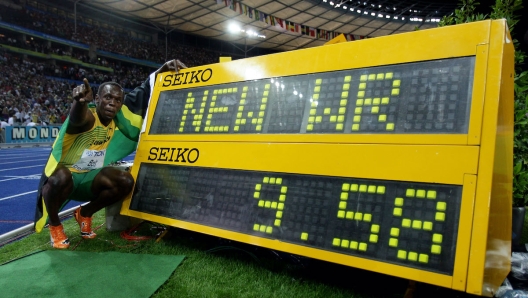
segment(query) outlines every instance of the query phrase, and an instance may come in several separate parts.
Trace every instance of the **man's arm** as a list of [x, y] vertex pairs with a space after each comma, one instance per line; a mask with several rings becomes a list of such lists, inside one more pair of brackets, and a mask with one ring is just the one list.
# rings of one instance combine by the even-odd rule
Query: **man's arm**
[[93, 97], [92, 90], [86, 78], [83, 78], [83, 84], [73, 89], [73, 101], [71, 109], [69, 115], [69, 124], [66, 131], [69, 134], [76, 134], [84, 132], [89, 130], [93, 125], [95, 121], [93, 114], [89, 111], [88, 106], [88, 102], [92, 101]]

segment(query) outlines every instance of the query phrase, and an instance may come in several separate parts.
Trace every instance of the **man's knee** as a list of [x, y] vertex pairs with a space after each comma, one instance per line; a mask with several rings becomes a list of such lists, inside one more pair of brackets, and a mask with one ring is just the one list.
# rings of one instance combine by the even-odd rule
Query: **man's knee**
[[113, 168], [105, 168], [100, 172], [104, 177], [108, 178], [111, 183], [111, 187], [115, 189], [119, 192], [124, 194], [128, 194], [132, 189], [134, 184], [134, 180], [131, 174], [128, 172]]
[[46, 183], [47, 185], [53, 189], [63, 189], [71, 186], [73, 181], [72, 180], [71, 173], [68, 169], [63, 167], [64, 168], [59, 168], [49, 177], [47, 182]]

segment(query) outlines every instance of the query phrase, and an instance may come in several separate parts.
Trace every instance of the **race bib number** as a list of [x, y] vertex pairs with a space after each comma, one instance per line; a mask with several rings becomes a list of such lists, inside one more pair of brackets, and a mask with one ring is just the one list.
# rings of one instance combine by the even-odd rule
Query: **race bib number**
[[87, 171], [102, 168], [104, 164], [104, 158], [106, 153], [106, 149], [104, 150], [91, 150], [85, 149], [81, 157], [72, 167], [77, 170], [82, 171]]

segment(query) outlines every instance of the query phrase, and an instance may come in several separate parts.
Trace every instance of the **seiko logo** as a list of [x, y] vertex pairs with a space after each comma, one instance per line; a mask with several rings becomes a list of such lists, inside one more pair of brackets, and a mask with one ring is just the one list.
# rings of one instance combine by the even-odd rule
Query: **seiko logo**
[[176, 162], [187, 163], [194, 163], [198, 160], [199, 156], [199, 150], [196, 148], [168, 148], [152, 147], [150, 150], [148, 160], [155, 161], [153, 160], [162, 161]]
[[212, 69], [208, 68], [207, 69], [187, 72], [181, 72], [174, 75], [170, 74], [165, 77], [164, 80], [163, 87], [191, 84], [195, 83], [206, 82], [211, 78], [213, 73]]

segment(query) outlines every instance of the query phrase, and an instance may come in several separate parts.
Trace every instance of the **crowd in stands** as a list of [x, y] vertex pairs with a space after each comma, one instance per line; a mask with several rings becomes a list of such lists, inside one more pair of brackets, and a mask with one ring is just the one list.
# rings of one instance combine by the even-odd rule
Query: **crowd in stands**
[[[3, 17], [3, 21], [33, 30], [55, 36], [89, 45], [95, 46], [98, 50], [102, 50], [134, 58], [151, 61], [161, 64], [165, 62], [165, 46], [160, 46], [127, 36], [122, 33], [113, 32], [107, 29], [97, 27], [88, 25], [78, 21], [76, 33], [73, 20], [60, 16], [32, 9], [23, 8], [25, 9], [15, 10]], [[218, 61], [219, 54], [201, 49], [199, 50], [193, 47], [177, 44], [179, 45], [169, 45], [167, 55], [169, 59], [173, 57], [185, 57], [187, 66], [195, 66], [214, 63]]]
[[[127, 90], [131, 90], [142, 83], [154, 69], [106, 59], [102, 57], [90, 58], [87, 51], [73, 47], [68, 47], [44, 40], [27, 36], [27, 41], [17, 40], [17, 32], [0, 35], [0, 44], [28, 50], [39, 53], [71, 57], [86, 63], [104, 66], [113, 69], [113, 72], [100, 71], [71, 63], [62, 62], [57, 58], [52, 64], [50, 59], [38, 60], [29, 55], [23, 56], [0, 48], [0, 120], [2, 128], [9, 125], [46, 125], [63, 123], [68, 115], [72, 100], [71, 91], [85, 77], [95, 86], [106, 81], [115, 81]], [[96, 47], [97, 49], [138, 59], [152, 61], [161, 64], [165, 61], [165, 47], [152, 44], [104, 29], [77, 23], [77, 33], [75, 33], [73, 23], [70, 19], [33, 9], [25, 8], [15, 10], [11, 9], [2, 13], [0, 20], [43, 33], [75, 41]], [[168, 59], [177, 58], [190, 67], [218, 62], [219, 54], [181, 45], [169, 47]]]

